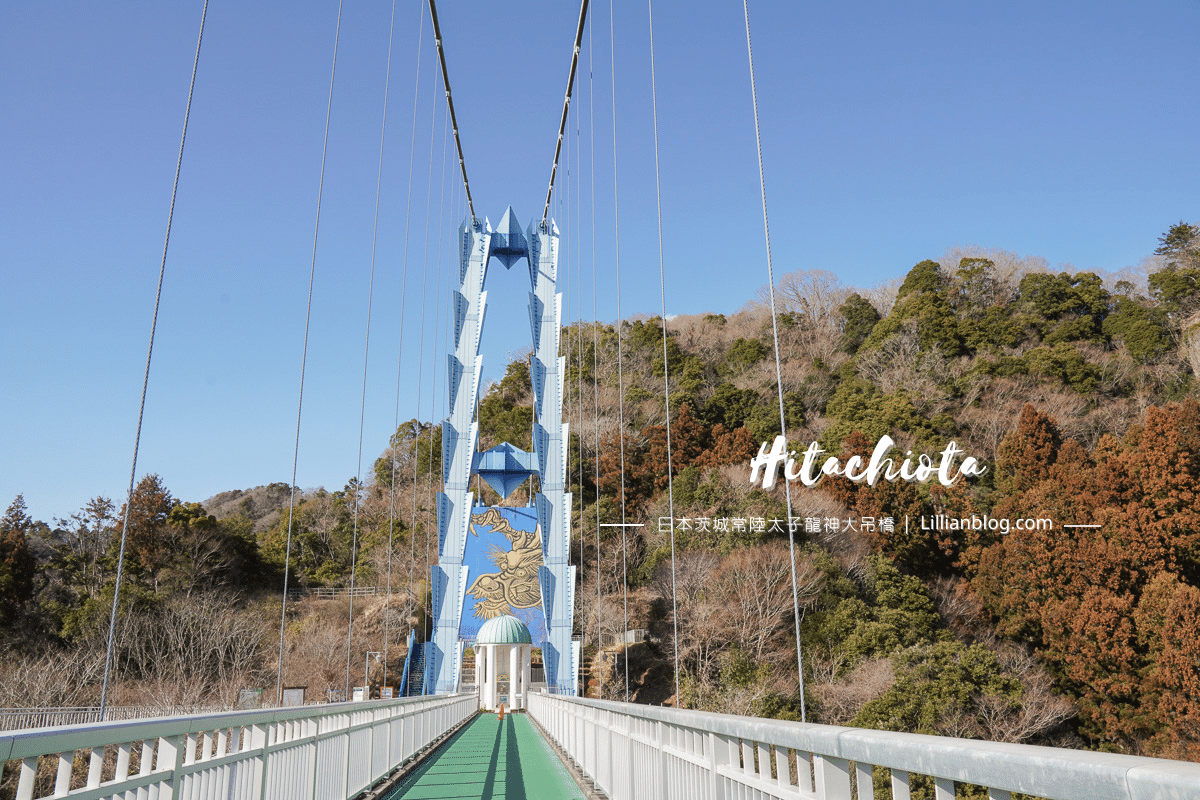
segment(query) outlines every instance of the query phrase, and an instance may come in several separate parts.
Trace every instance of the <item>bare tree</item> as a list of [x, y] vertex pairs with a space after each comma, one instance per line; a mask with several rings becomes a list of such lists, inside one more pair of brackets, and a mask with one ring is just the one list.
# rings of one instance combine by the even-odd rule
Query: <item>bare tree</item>
[[189, 597], [176, 597], [157, 609], [128, 613], [121, 640], [121, 659], [125, 681], [139, 683], [152, 702], [191, 705], [214, 702], [231, 704], [240, 684], [261, 682], [267, 653], [266, 644], [269, 626], [263, 615], [239, 607], [235, 598], [224, 592], [209, 592]]
[[[789, 548], [780, 541], [759, 546], [734, 550], [721, 564], [715, 575], [714, 590], [723, 613], [717, 618], [730, 642], [756, 662], [779, 650], [790, 651], [790, 643], [783, 642], [781, 647], [772, 647], [783, 632], [790, 630], [793, 604]], [[821, 584], [822, 574], [815, 566], [811, 558], [802, 556], [796, 565], [797, 592], [801, 603], [808, 604], [814, 600]]]
[[904, 389], [917, 411], [930, 415], [945, 409], [949, 395], [942, 387], [948, 382], [950, 371], [946, 358], [936, 344], [924, 349], [920, 347], [916, 319], [910, 319], [902, 324], [897, 332], [883, 341], [879, 347], [860, 354], [856, 362], [856, 368], [860, 375], [879, 387], [886, 395]]
[[930, 596], [942, 618], [959, 639], [967, 642], [978, 641], [994, 647], [998, 637], [980, 600], [971, 590], [967, 581], [963, 578], [951, 576], [943, 576], [936, 579], [930, 588]]
[[1026, 274], [1045, 273], [1049, 271], [1049, 264], [1044, 258], [1037, 256], [1020, 257], [1017, 253], [997, 248], [986, 248], [976, 245], [956, 245], [947, 249], [943, 255], [937, 260], [945, 273], [954, 277], [963, 259], [986, 259], [992, 262], [995, 282], [995, 290], [988, 299], [991, 304], [1008, 302], [1015, 295], [1021, 280]]
[[[674, 595], [676, 603], [675, 612], [678, 618], [678, 641], [674, 625], [669, 626], [665, 636], [667, 650], [678, 653], [680, 661], [697, 675], [706, 676], [714, 670], [717, 656], [726, 643], [720, 620], [721, 609], [713, 596], [712, 588], [720, 557], [715, 551], [698, 549], [679, 552], [675, 560]], [[672, 598], [672, 579], [670, 562], [658, 565], [652, 584], [662, 597]]]
[[830, 674], [824, 681], [818, 680], [812, 690], [817, 703], [817, 709], [821, 723], [835, 725], [849, 724], [867, 703], [882, 696], [894, 683], [894, 674], [890, 658], [874, 658], [865, 660], [842, 679], [834, 679]]
[[1183, 352], [1191, 366], [1194, 375], [1200, 376], [1200, 313], [1196, 313], [1182, 323], [1182, 340]]
[[12, 657], [0, 660], [0, 707], [20, 708], [69, 707], [91, 703], [103, 669], [103, 651], [81, 646], [75, 650], [50, 652], [36, 657]]
[[1026, 742], [1043, 735], [1075, 716], [1076, 708], [1068, 699], [1053, 692], [1053, 679], [1032, 653], [1024, 646], [1010, 643], [1000, 648], [998, 655], [1002, 668], [1020, 681], [1023, 687], [1022, 696], [1016, 704], [1006, 706], [997, 698], [979, 698], [979, 712], [985, 728], [986, 738], [1006, 742]]
[[[842, 318], [839, 309], [853, 290], [843, 284], [837, 276], [827, 270], [813, 269], [788, 273], [781, 278], [775, 291], [776, 311], [793, 315], [794, 323], [787, 335], [797, 341], [792, 354], [803, 353], [806, 361], [814, 358], [829, 359], [836, 353]], [[768, 300], [766, 287], [758, 291], [758, 300], [766, 306]]]

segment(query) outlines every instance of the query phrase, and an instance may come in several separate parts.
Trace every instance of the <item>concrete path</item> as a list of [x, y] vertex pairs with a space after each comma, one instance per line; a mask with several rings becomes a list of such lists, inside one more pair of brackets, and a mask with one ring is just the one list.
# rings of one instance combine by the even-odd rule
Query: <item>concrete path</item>
[[502, 723], [495, 714], [482, 713], [456, 734], [399, 784], [384, 800], [458, 800], [465, 798], [520, 800], [584, 800], [584, 794], [524, 714], [506, 714]]

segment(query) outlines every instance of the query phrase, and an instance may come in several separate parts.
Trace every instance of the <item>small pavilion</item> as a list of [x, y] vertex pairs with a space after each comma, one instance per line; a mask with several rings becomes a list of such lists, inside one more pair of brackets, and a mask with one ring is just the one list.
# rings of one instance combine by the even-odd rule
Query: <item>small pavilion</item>
[[497, 711], [501, 703], [509, 710], [525, 709], [531, 676], [532, 637], [527, 626], [513, 615], [502, 615], [486, 622], [479, 630], [474, 648], [476, 663], [475, 673], [481, 708], [486, 711]]

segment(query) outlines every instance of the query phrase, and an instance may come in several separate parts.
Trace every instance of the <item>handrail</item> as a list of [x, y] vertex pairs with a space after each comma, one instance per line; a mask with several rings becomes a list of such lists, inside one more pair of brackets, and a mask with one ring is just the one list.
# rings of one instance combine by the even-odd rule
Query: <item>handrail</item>
[[408, 640], [406, 656], [399, 689], [399, 693], [401, 697], [407, 696], [408, 682], [411, 664], [414, 652], [414, 646], [416, 633], [414, 629], [410, 629]]
[[752, 792], [758, 797], [851, 799], [853, 780], [859, 800], [872, 798], [872, 766], [889, 770], [893, 800], [908, 800], [910, 773], [933, 777], [937, 800], [954, 800], [956, 782], [986, 787], [992, 800], [1009, 800], [1012, 791], [1054, 800], [1140, 800], [1200, 797], [1200, 764], [1107, 753], [760, 719], [536, 693], [530, 697], [529, 713], [597, 785], [613, 800], [633, 800], [636, 787], [652, 787], [651, 795], [663, 798], [729, 798]]
[[[99, 722], [101, 718], [101, 706], [67, 707], [0, 708], [0, 731], [5, 731]], [[108, 706], [106, 713], [107, 720], [148, 719], [162, 717], [218, 713], [231, 710], [230, 706]]]
[[466, 694], [300, 707], [290, 707], [33, 729], [0, 733], [0, 762], [20, 761], [16, 800], [67, 796], [84, 800], [137, 794], [142, 790], [174, 800], [220, 796], [232, 800], [269, 800], [298, 797], [326, 800], [351, 797], [366, 789], [477, 710], [475, 698]]

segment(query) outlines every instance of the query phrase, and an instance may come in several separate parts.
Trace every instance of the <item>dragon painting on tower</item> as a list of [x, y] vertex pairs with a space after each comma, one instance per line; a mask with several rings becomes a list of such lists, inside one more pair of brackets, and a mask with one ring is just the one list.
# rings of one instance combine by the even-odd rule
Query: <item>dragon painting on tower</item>
[[471, 515], [471, 534], [479, 536], [476, 526], [486, 526], [503, 535], [512, 544], [511, 549], [505, 550], [493, 543], [486, 549], [487, 557], [496, 567], [499, 572], [480, 574], [467, 591], [475, 598], [475, 616], [488, 620], [504, 614], [513, 614], [515, 610], [537, 607], [541, 599], [538, 578], [538, 568], [541, 564], [541, 556], [539, 531], [518, 530], [495, 509], [488, 509], [485, 513]]

